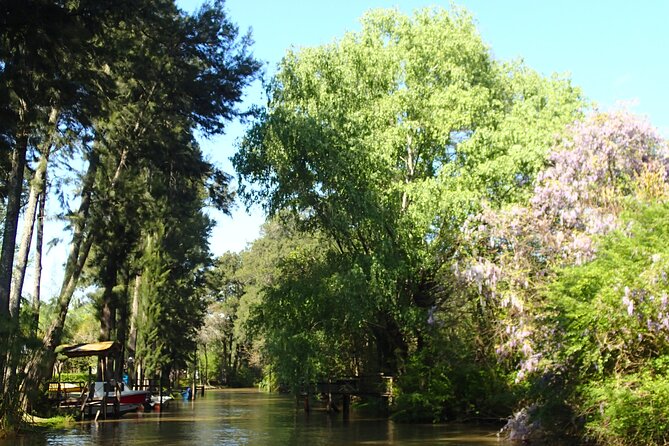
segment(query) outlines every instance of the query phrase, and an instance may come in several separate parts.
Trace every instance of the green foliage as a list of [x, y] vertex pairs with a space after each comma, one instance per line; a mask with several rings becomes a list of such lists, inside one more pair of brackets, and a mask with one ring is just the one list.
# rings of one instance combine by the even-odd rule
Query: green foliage
[[263, 369], [262, 373], [262, 377], [257, 384], [260, 389], [266, 392], [275, 392], [281, 390], [280, 382], [278, 381], [277, 376], [273, 371], [270, 364]]
[[649, 204], [630, 202], [624, 215], [625, 229], [609, 234], [599, 244], [596, 259], [586, 264], [560, 270], [554, 282], [547, 286], [545, 312], [542, 319], [551, 334], [540, 347], [544, 357], [543, 374], [536, 379], [531, 393], [536, 401], [542, 401], [543, 407], [539, 414], [547, 428], [550, 423], [564, 433], [564, 426], [579, 415], [583, 417], [586, 434], [600, 444], [660, 444], [667, 441], [666, 435], [669, 416], [666, 406], [669, 390], [665, 384], [669, 351], [667, 309], [669, 286], [667, 276], [669, 253], [669, 204], [663, 203]]
[[[307, 384], [325, 376], [347, 376], [351, 374], [343, 365], [354, 341], [351, 335], [363, 322], [366, 311], [356, 312], [356, 318], [341, 318], [338, 314], [338, 306], [341, 302], [340, 285], [336, 276], [323, 261], [322, 255], [306, 244], [283, 257], [278, 265], [277, 271], [283, 279], [264, 292], [262, 305], [257, 307], [255, 314], [255, 323], [261, 325], [264, 336], [264, 349], [273, 365], [272, 369], [278, 381], [295, 389], [300, 385]], [[348, 305], [357, 305], [356, 300], [352, 295]]]
[[80, 343], [95, 342], [98, 340], [99, 328], [99, 316], [95, 309], [94, 303], [89, 300], [73, 302], [69, 314], [65, 327], [63, 335], [63, 343]]
[[248, 284], [239, 272], [242, 265], [242, 255], [228, 252], [218, 258], [206, 273], [207, 295], [209, 304], [203, 326], [199, 334], [199, 342], [207, 352], [206, 360], [209, 364], [208, 372], [217, 381], [232, 386], [246, 386], [253, 385], [259, 372], [258, 363], [250, 364], [254, 355], [253, 332], [248, 326], [249, 310], [248, 305], [242, 305]]
[[[139, 332], [138, 336], [137, 355], [143, 361], [146, 372], [151, 376], [155, 376], [162, 370], [166, 371], [183, 368], [193, 359], [197, 341], [197, 332], [203, 323], [206, 306], [204, 293], [202, 272], [208, 263], [208, 256], [206, 240], [209, 224], [205, 217], [196, 213], [180, 214], [182, 225], [173, 224], [167, 229], [158, 226], [156, 231], [148, 240], [143, 257], [144, 269], [140, 294]], [[179, 215], [166, 215], [167, 219], [177, 219]]]
[[66, 373], [61, 373], [59, 376], [61, 382], [82, 383], [87, 383], [90, 378], [87, 371], [86, 372]]
[[396, 396], [394, 418], [399, 421], [422, 422], [439, 422], [447, 419], [447, 413], [456, 401], [454, 385], [451, 381], [452, 371], [449, 364], [445, 362], [437, 362], [428, 357], [435, 352], [425, 350], [420, 353], [411, 356], [399, 383], [400, 390]]
[[669, 290], [669, 282], [666, 276], [669, 263], [669, 204], [631, 206], [626, 218], [629, 222], [625, 231], [617, 232], [606, 238], [600, 245], [597, 259], [585, 265], [563, 270], [549, 290], [549, 300], [553, 303], [557, 326], [563, 340], [564, 348], [560, 350], [560, 361], [575, 367], [585, 376], [591, 377], [634, 371], [638, 364], [669, 349], [665, 334], [669, 327], [667, 319], [667, 294]]
[[[370, 11], [362, 18], [362, 31], [348, 34], [331, 44], [287, 52], [269, 88], [269, 103], [242, 142], [233, 161], [242, 179], [241, 193], [249, 200], [262, 201], [271, 214], [290, 212], [296, 217], [298, 229], [309, 236], [317, 232], [320, 246], [282, 257], [270, 282], [262, 285], [256, 320], [263, 330], [265, 346], [279, 376], [294, 385], [322, 374], [356, 371], [404, 373], [412, 353], [420, 354], [419, 339], [426, 324], [426, 309], [445, 300], [452, 285], [436, 278], [452, 252], [462, 222], [486, 199], [498, 205], [525, 198], [530, 184], [543, 163], [555, 133], [580, 115], [583, 105], [579, 92], [562, 78], [545, 79], [520, 64], [504, 65], [494, 60], [481, 40], [469, 15], [464, 11], [435, 9], [418, 11], [410, 17], [391, 10]], [[450, 395], [424, 395], [428, 388], [408, 385], [406, 394], [428, 399], [428, 408]], [[450, 380], [455, 370], [447, 360], [440, 364]], [[448, 387], [435, 377], [435, 390], [449, 392]], [[420, 360], [412, 366], [420, 370]]]
[[[157, 331], [162, 330], [167, 342], [157, 346], [150, 370], [170, 361], [176, 367], [184, 364], [194, 347], [194, 333], [203, 321], [204, 300], [201, 294], [202, 271], [209, 261], [207, 240], [211, 223], [202, 210], [208, 203], [227, 213], [232, 200], [230, 177], [205, 159], [195, 140], [197, 134], [208, 136], [222, 133], [230, 119], [246, 114], [237, 107], [244, 89], [255, 77], [261, 65], [250, 55], [251, 35], [242, 35], [226, 15], [222, 1], [207, 2], [192, 16], [179, 9], [174, 1], [113, 2], [104, 0], [66, 2], [38, 1], [1, 3], [0, 12], [0, 192], [4, 236], [0, 277], [0, 315], [2, 328], [20, 324], [5, 322], [14, 248], [26, 157], [28, 172], [38, 154], [53, 153], [54, 173], [52, 180], [64, 214], [74, 231], [60, 295], [44, 337], [45, 367], [31, 367], [28, 388], [36, 387], [40, 378], [51, 373], [52, 349], [70, 335], [77, 341], [89, 340], [97, 330], [100, 338], [126, 341], [129, 327], [129, 283], [142, 272], [146, 240], [165, 228], [156, 244], [162, 257], [151, 266], [147, 275], [163, 282], [146, 292], [147, 323], [143, 349], [151, 356]], [[28, 355], [22, 344], [12, 336], [0, 336], [0, 390], [3, 402], [20, 398], [18, 387], [6, 387], [4, 377], [18, 385], [15, 371], [24, 369], [21, 363], [4, 364], [9, 349]], [[66, 322], [70, 301], [78, 285], [95, 286], [100, 329], [94, 330], [74, 312], [73, 322]], [[88, 163], [88, 171], [82, 175], [71, 166]], [[78, 210], [70, 211], [68, 201], [79, 202]], [[2, 403], [0, 410], [3, 421], [7, 412]], [[10, 172], [10, 158], [18, 160]]]
[[422, 333], [421, 348], [410, 356], [402, 374], [397, 380], [398, 397], [396, 401], [397, 419], [410, 421], [421, 414], [422, 421], [457, 420], [483, 420], [500, 419], [506, 417], [517, 403], [523, 389], [511, 384], [507, 363], [498, 359], [488, 340], [492, 324], [489, 319], [474, 316], [479, 310], [470, 302], [451, 303], [457, 309], [450, 312], [444, 311], [431, 315], [432, 326]]
[[[162, 336], [163, 327], [159, 324], [162, 317], [162, 305], [163, 301], [160, 297], [160, 291], [166, 286], [168, 273], [162, 259], [162, 254], [155, 240], [152, 236], [147, 242], [144, 255], [144, 266], [140, 293], [142, 297], [140, 310], [138, 316], [139, 324], [142, 328], [138, 332], [136, 354], [142, 359], [149, 374], [154, 375], [160, 371], [163, 363], [168, 361]], [[163, 234], [159, 231], [158, 238]]]
[[[600, 444], [617, 445], [656, 445], [669, 443], [669, 377], [666, 373], [666, 366], [663, 374], [653, 371], [652, 362], [643, 366], [641, 372], [637, 373], [611, 376], [602, 381], [594, 381], [582, 387], [583, 397], [582, 410], [586, 418], [586, 435]], [[664, 356], [665, 363], [668, 357]]]
[[30, 425], [27, 430], [42, 429], [63, 429], [72, 427], [75, 423], [75, 418], [69, 414], [64, 416], [55, 416], [47, 418], [41, 418], [29, 416], [28, 421]]

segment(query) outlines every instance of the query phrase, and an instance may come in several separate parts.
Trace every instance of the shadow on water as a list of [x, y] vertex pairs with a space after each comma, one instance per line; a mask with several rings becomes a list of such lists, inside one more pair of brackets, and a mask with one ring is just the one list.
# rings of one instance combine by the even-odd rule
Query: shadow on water
[[357, 445], [454, 445], [479, 446], [504, 444], [497, 439], [494, 427], [398, 424], [388, 420], [358, 415], [353, 410], [350, 420], [344, 421], [340, 415], [331, 415], [317, 411], [307, 414], [297, 408], [294, 399], [288, 396], [262, 393], [253, 389], [211, 391], [196, 401], [173, 401], [170, 407], [162, 412], [128, 414], [119, 420], [110, 420], [102, 422], [80, 422], [69, 428], [28, 435], [9, 441], [0, 441], [0, 446], [83, 446], [87, 445], [106, 446], [116, 445], [171, 446], [246, 445], [250, 446], [289, 445], [332, 446]]

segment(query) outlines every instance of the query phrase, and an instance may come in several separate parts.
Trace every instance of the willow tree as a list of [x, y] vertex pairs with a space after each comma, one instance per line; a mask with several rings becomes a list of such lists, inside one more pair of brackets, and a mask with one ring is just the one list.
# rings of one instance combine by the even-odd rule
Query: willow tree
[[[361, 370], [399, 372], [411, 352], [423, 348], [429, 308], [447, 298], [449, 283], [439, 283], [435, 275], [451, 253], [451, 242], [461, 222], [486, 200], [498, 205], [527, 197], [527, 187], [542, 164], [555, 132], [579, 115], [583, 106], [579, 91], [561, 78], [545, 79], [519, 63], [504, 64], [494, 60], [466, 11], [419, 10], [411, 18], [391, 10], [372, 11], [362, 18], [362, 29], [324, 46], [288, 51], [268, 89], [269, 104], [243, 141], [234, 159], [247, 199], [263, 201], [271, 214], [287, 209], [297, 214], [305, 230], [317, 229], [330, 241], [321, 247], [329, 254], [316, 264], [307, 258], [301, 260], [300, 268], [285, 266], [294, 273], [280, 276], [267, 295], [276, 298], [295, 289], [301, 271], [307, 270], [302, 297], [294, 303], [333, 300], [342, 320], [356, 320], [376, 354], [366, 358]], [[308, 341], [308, 328], [295, 321], [293, 333], [283, 333], [286, 338], [302, 333]], [[284, 314], [274, 316], [278, 325]]]

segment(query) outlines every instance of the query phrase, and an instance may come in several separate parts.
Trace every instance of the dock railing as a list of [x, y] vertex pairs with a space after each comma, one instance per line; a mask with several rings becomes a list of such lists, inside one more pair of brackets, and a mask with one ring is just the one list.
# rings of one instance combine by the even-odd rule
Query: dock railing
[[338, 412], [339, 410], [335, 403], [335, 399], [340, 399], [343, 407], [343, 415], [345, 419], [349, 417], [349, 409], [352, 397], [365, 397], [380, 398], [387, 411], [394, 394], [394, 381], [392, 376], [379, 373], [377, 374], [370, 374], [347, 377], [340, 377], [328, 379], [302, 386], [299, 393], [299, 397], [303, 402], [305, 411], [310, 411], [311, 405], [310, 398], [314, 395], [319, 395], [324, 396], [327, 411], [331, 411]]

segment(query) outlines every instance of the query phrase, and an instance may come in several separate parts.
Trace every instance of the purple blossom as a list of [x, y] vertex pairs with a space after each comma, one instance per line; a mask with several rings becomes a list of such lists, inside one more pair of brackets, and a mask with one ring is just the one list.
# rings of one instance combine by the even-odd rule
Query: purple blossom
[[[550, 167], [538, 174], [534, 184], [534, 192], [527, 205], [498, 210], [485, 207], [479, 215], [469, 218], [462, 227], [463, 246], [476, 247], [476, 256], [462, 255], [452, 267], [453, 274], [465, 283], [472, 285], [506, 310], [507, 318], [501, 322], [500, 343], [496, 350], [501, 357], [518, 352], [522, 357], [517, 378], [521, 380], [540, 364], [534, 345], [545, 345], [550, 336], [540, 320], [541, 304], [534, 302], [536, 286], [551, 280], [553, 267], [582, 264], [596, 258], [596, 238], [617, 229], [629, 231], [629, 227], [620, 228], [619, 215], [625, 200], [638, 197], [640, 180], [649, 172], [658, 174], [668, 195], [669, 149], [658, 133], [648, 122], [623, 111], [605, 114], [595, 114], [580, 122], [574, 123], [548, 156]], [[632, 290], [625, 286], [621, 304], [629, 316], [639, 315], [629, 322], [646, 320], [645, 328], [649, 331], [669, 330], [668, 301], [667, 292], [658, 300], [643, 299], [643, 289]], [[666, 283], [667, 275], [665, 268], [646, 279], [652, 284], [660, 276]], [[650, 258], [659, 267], [663, 260], [658, 254]], [[659, 307], [660, 313], [649, 309]], [[649, 314], [658, 315], [655, 321]]]

